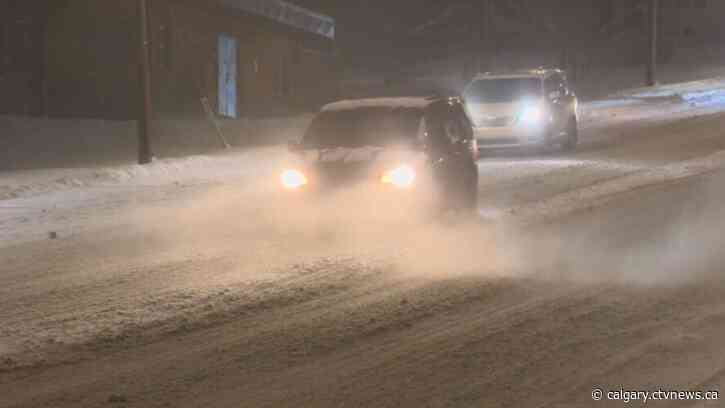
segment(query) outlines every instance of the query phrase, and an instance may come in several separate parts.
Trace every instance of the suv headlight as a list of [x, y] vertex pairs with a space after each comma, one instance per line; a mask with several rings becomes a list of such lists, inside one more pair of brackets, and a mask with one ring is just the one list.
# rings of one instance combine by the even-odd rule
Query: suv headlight
[[545, 113], [544, 109], [540, 106], [535, 105], [531, 105], [524, 108], [519, 116], [519, 122], [523, 124], [530, 125], [536, 125], [540, 124], [544, 121], [545, 117]]
[[280, 181], [283, 187], [291, 190], [298, 189], [308, 184], [308, 179], [305, 174], [298, 170], [285, 170], [280, 177]]
[[410, 188], [415, 183], [416, 177], [416, 172], [411, 166], [407, 165], [401, 165], [389, 171], [382, 176], [381, 181], [384, 184], [388, 184], [393, 185], [399, 188]]

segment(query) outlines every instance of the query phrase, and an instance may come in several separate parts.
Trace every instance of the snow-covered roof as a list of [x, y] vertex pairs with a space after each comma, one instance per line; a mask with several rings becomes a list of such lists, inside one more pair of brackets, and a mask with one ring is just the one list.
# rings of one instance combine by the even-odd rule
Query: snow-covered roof
[[517, 70], [505, 72], [480, 73], [475, 76], [475, 79], [492, 79], [515, 78], [545, 78], [554, 73], [562, 73], [562, 71], [555, 69], [533, 69], [531, 70]]
[[424, 109], [437, 100], [435, 98], [425, 97], [397, 97], [395, 98], [375, 98], [351, 100], [345, 100], [332, 103], [327, 105], [322, 108], [323, 112], [337, 111], [370, 108], [387, 108], [394, 109], [398, 108], [419, 109]]
[[251, 13], [263, 16], [283, 24], [291, 26], [332, 39], [335, 39], [336, 29], [336, 24], [334, 19], [328, 16], [314, 12], [282, 0], [220, 0], [224, 5]]

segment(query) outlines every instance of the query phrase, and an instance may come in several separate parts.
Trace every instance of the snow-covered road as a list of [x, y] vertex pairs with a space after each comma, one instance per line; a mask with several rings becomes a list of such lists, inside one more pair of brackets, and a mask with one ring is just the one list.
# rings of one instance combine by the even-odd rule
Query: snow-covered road
[[633, 91], [583, 105], [582, 145], [576, 154], [497, 152], [480, 161], [481, 219], [441, 225], [394, 219], [371, 223], [354, 206], [318, 209], [291, 206], [265, 187], [288, 153], [277, 147], [155, 163], [151, 168], [122, 167], [0, 174], [0, 407], [195, 406], [235, 407], [334, 406], [478, 406], [567, 407], [590, 406], [592, 387], [720, 389], [725, 383], [725, 277], [722, 266], [725, 145], [725, 79]]

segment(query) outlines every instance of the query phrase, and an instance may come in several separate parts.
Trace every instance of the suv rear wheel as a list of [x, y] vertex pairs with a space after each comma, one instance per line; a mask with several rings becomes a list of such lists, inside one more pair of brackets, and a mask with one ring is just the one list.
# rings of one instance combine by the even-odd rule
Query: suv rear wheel
[[468, 211], [473, 211], [477, 209], [478, 203], [478, 181], [479, 183], [478, 168], [476, 162], [471, 160], [463, 164], [461, 171], [458, 175], [458, 183], [453, 201], [453, 207], [459, 210]]
[[465, 187], [465, 197], [464, 208], [468, 210], [476, 210], [478, 207], [478, 194], [479, 180], [478, 167], [475, 161], [470, 162], [468, 168], [469, 168], [467, 177], [467, 181]]
[[439, 168], [438, 178], [441, 188], [441, 201], [439, 202], [441, 211], [471, 211], [477, 209], [478, 199], [478, 182], [479, 180], [477, 164], [471, 159], [464, 161], [452, 162], [446, 162], [445, 167]]

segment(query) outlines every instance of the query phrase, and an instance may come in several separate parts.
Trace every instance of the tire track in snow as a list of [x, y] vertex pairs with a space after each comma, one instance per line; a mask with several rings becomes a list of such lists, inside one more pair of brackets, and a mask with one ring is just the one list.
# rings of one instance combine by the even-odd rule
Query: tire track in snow
[[725, 151], [720, 151], [703, 157], [641, 171], [596, 183], [592, 185], [563, 193], [544, 200], [507, 209], [501, 213], [500, 220], [525, 224], [555, 221], [572, 213], [601, 206], [614, 199], [619, 195], [642, 189], [675, 182], [719, 171], [725, 168]]

